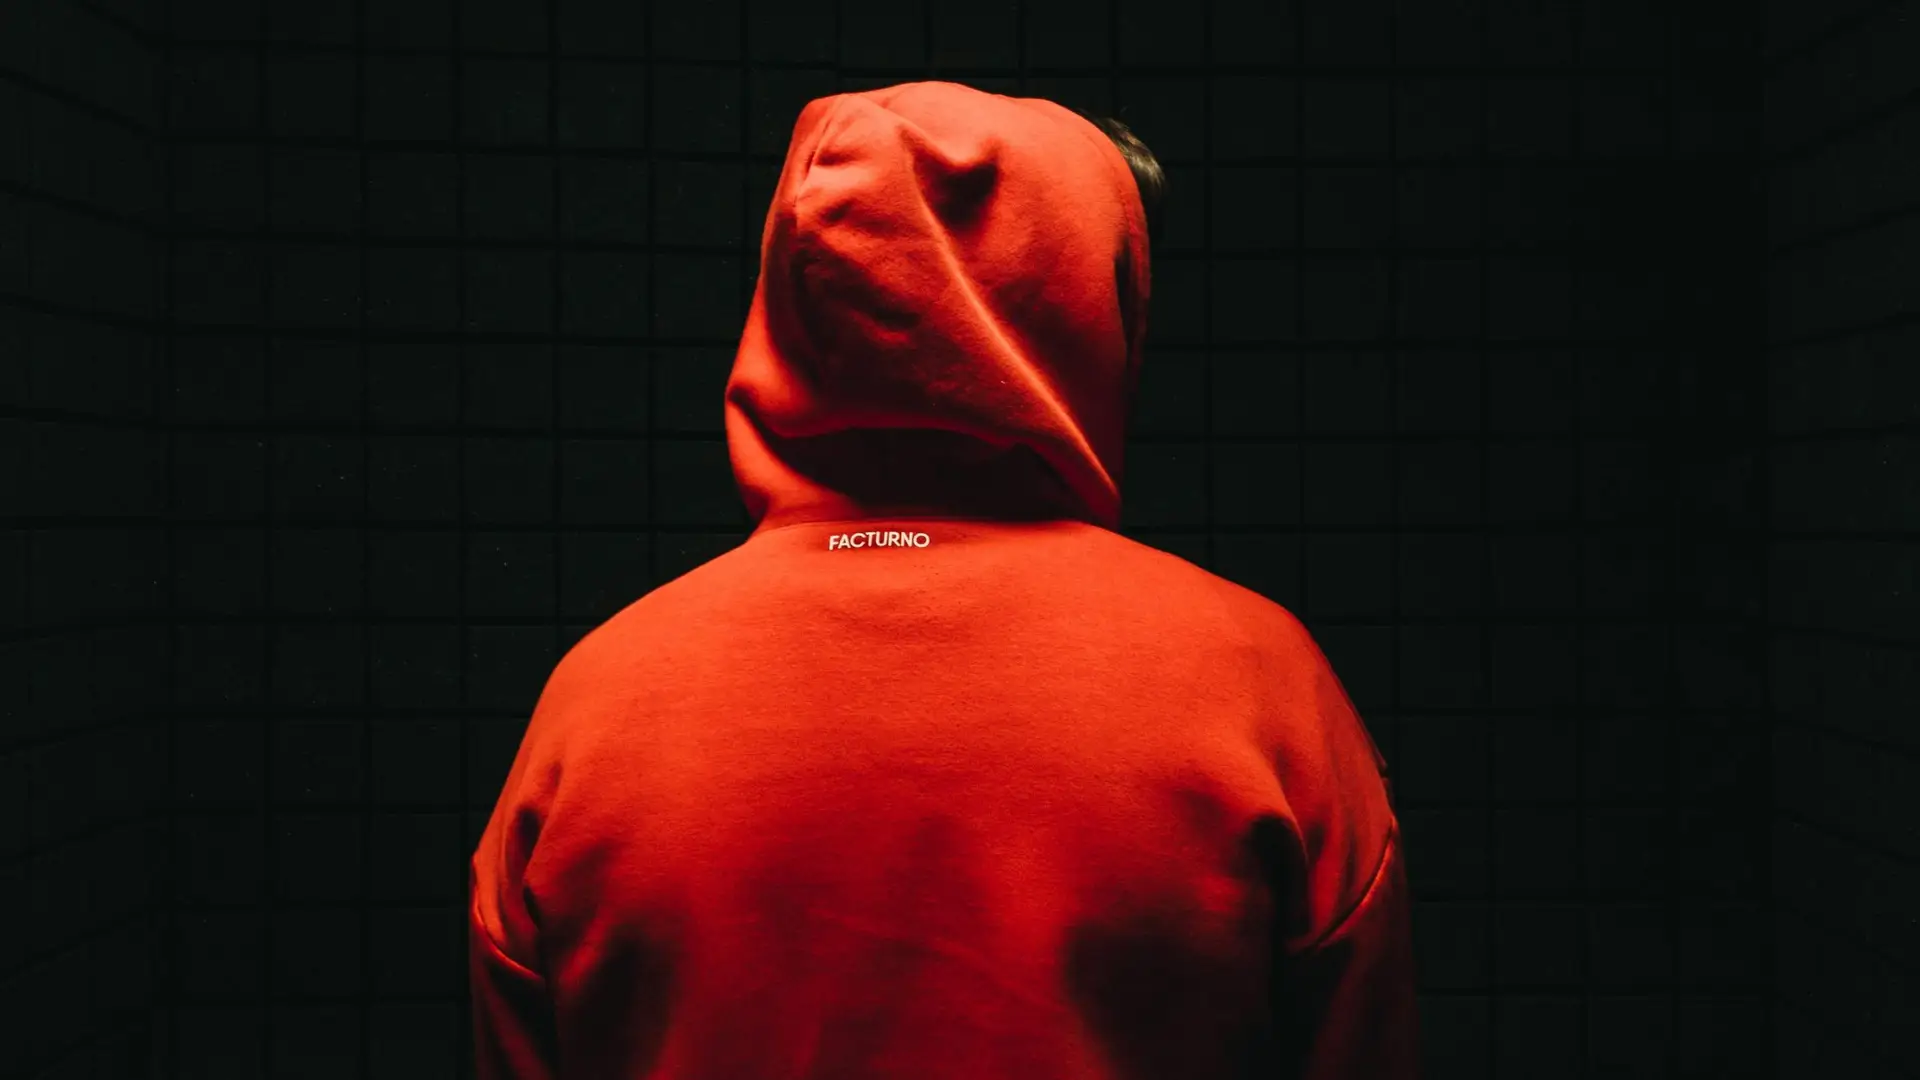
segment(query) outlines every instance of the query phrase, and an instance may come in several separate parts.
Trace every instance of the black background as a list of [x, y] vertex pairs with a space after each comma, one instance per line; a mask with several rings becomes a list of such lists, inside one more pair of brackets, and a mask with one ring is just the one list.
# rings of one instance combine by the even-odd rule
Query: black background
[[1323, 642], [1393, 764], [1415, 887], [1425, 1054], [1431, 1078], [1915, 1076], [1920, 964], [1920, 687], [1914, 546], [1919, 523], [1920, 5], [1910, 0], [1593, 0], [918, 3], [355, 0], [14, 0], [0, 22], [0, 762], [0, 979], [7, 1077], [450, 1077], [467, 1072], [462, 910], [467, 859], [547, 671], [583, 630], [745, 535], [721, 434], [721, 391], [753, 285], [761, 223], [795, 115], [810, 97], [932, 76], [1072, 104], [1130, 121], [1172, 175], [1144, 384], [1128, 449], [1126, 530], [1292, 607]]

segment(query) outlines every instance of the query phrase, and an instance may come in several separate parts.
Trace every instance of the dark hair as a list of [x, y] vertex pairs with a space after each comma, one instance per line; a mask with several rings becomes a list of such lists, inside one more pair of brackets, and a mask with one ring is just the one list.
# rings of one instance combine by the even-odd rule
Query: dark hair
[[1103, 131], [1119, 150], [1134, 176], [1146, 214], [1150, 243], [1159, 237], [1160, 209], [1167, 195], [1169, 184], [1165, 171], [1153, 153], [1124, 122], [1111, 117], [1090, 115], [1083, 112], [1083, 116]]

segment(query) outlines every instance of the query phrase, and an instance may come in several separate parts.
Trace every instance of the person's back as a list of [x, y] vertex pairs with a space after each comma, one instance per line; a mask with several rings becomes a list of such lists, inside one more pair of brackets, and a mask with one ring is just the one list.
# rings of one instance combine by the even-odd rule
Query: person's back
[[1329, 666], [1297, 619], [1259, 595], [1118, 534], [1120, 444], [1144, 340], [1148, 274], [1144, 212], [1125, 159], [1093, 124], [1054, 103], [923, 83], [816, 100], [801, 115], [768, 221], [760, 283], [727, 395], [729, 451], [756, 529], [745, 544], [643, 597], [578, 642], [550, 677], [473, 862], [470, 916], [477, 1064], [481, 1077], [866, 1078], [1412, 1077], [1416, 1056], [1406, 880], [1379, 757]]

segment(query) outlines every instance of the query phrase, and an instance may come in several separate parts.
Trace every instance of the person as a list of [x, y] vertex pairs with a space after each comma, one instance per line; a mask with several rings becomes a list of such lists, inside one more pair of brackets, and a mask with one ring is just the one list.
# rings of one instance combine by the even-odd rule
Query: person
[[760, 274], [723, 400], [730, 464], [754, 527], [744, 543], [643, 596], [577, 641], [547, 679], [470, 865], [469, 968], [477, 1074], [485, 1080], [571, 1078], [1150, 1078], [1415, 1076], [1416, 1014], [1404, 854], [1381, 755], [1312, 635], [1281, 605], [1118, 532], [1125, 418], [1139, 381], [1151, 288], [1147, 194], [1165, 185], [1159, 166], [1126, 127], [1050, 102], [929, 80], [811, 100], [800, 113], [763, 229]]

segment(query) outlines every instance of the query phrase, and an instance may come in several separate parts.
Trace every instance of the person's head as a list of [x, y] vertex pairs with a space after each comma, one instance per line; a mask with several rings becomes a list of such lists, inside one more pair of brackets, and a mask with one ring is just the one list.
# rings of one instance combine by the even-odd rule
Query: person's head
[[1150, 246], [1156, 246], [1161, 233], [1161, 207], [1167, 196], [1169, 185], [1165, 171], [1153, 153], [1125, 122], [1111, 117], [1090, 114], [1081, 110], [1081, 115], [1105, 133], [1119, 150], [1134, 176], [1147, 219]]
[[[1127, 417], [1142, 366], [1151, 294], [1151, 239], [1166, 185], [1164, 170], [1127, 124], [1044, 99], [1005, 96], [947, 80], [929, 79], [815, 98], [799, 112], [762, 231], [760, 272], [725, 393], [728, 447], [737, 485], [756, 529], [809, 517], [899, 515], [1077, 519], [1118, 529]], [[1136, 181], [1130, 201], [1121, 170]]]

